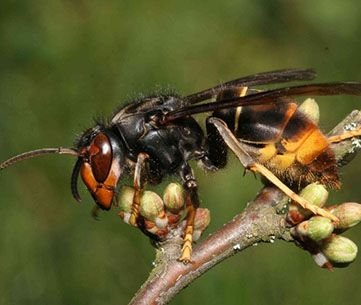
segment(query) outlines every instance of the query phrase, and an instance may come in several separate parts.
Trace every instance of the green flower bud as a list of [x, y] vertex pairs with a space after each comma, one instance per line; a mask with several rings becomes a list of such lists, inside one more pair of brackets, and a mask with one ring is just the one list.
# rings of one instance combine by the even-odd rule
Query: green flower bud
[[295, 230], [298, 236], [302, 239], [302, 237], [307, 237], [315, 241], [319, 241], [328, 237], [332, 234], [334, 227], [331, 220], [327, 218], [319, 216], [314, 216], [314, 217], [297, 225], [296, 230]]
[[338, 235], [334, 235], [323, 243], [321, 247], [321, 250], [329, 260], [335, 263], [345, 264], [350, 263], [356, 259], [358, 249], [355, 243], [349, 239]]
[[315, 183], [313, 183], [308, 185], [303, 189], [302, 190], [299, 195], [305, 199], [310, 203], [314, 205], [319, 207], [323, 207], [326, 203], [328, 198], [328, 192], [325, 187], [321, 184]]
[[177, 214], [184, 206], [184, 202], [183, 189], [181, 185], [177, 183], [170, 183], [166, 188], [163, 195], [163, 200], [167, 210], [175, 214]]
[[318, 103], [313, 99], [311, 98], [307, 98], [298, 108], [298, 110], [305, 114], [307, 117], [315, 123], [318, 124], [320, 115]]
[[[324, 186], [317, 183], [313, 183], [308, 185], [301, 191], [299, 195], [315, 206], [322, 207], [326, 204], [328, 197], [328, 192]], [[289, 211], [287, 216], [287, 220], [292, 224], [296, 224], [313, 215], [314, 214], [310, 211], [301, 207], [298, 203], [291, 203], [289, 206]]]
[[130, 213], [133, 201], [134, 192], [134, 188], [129, 186], [123, 186], [122, 188], [119, 196], [118, 199], [120, 210], [126, 213]]
[[339, 221], [335, 226], [336, 229], [344, 230], [352, 227], [358, 224], [361, 220], [361, 204], [360, 204], [353, 202], [347, 202], [345, 203], [344, 203], [334, 207], [330, 210], [332, 214], [334, 214], [339, 220]]
[[147, 219], [150, 220], [155, 223], [157, 227], [162, 228], [164, 228], [168, 223], [167, 217], [166, 217], [164, 209], [164, 205], [162, 200], [159, 195], [151, 191], [144, 191], [144, 192], [141, 198], [140, 207], [140, 214]]

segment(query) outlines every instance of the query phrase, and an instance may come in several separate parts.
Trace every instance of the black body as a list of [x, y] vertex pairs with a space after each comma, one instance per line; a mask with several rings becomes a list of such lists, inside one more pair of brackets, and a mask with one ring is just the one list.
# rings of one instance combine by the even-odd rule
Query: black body
[[100, 131], [108, 134], [112, 134], [123, 148], [123, 153], [126, 160], [122, 159], [122, 166], [126, 168], [126, 172], [129, 174], [133, 173], [139, 153], [145, 153], [149, 155], [145, 169], [142, 173], [142, 179], [148, 182], [155, 184], [160, 182], [164, 176], [178, 174], [182, 177], [186, 176], [183, 169], [188, 168], [188, 160], [200, 160], [207, 168], [214, 169], [210, 164], [208, 157], [206, 138], [202, 129], [192, 116], [177, 119], [165, 125], [160, 123], [160, 119], [169, 112], [185, 107], [187, 103], [183, 100], [176, 96], [165, 95], [161, 95], [143, 99], [143, 100], [131, 103], [123, 108], [115, 114], [108, 124], [102, 125], [98, 125], [91, 130], [86, 132], [80, 139], [77, 144], [78, 149], [89, 145], [94, 137]]
[[148, 154], [149, 169], [146, 174], [151, 181], [159, 181], [164, 175], [177, 173], [182, 166], [188, 161], [192, 159], [203, 159], [206, 153], [205, 140], [202, 129], [192, 117], [187, 117], [176, 120], [166, 125], [163, 125], [159, 123], [161, 117], [174, 110], [184, 107], [185, 102], [175, 96], [165, 95], [147, 98], [138, 103], [129, 105], [124, 108], [114, 116], [109, 127], [117, 131], [126, 148], [129, 160], [136, 161], [138, 154], [143, 152]]
[[[99, 132], [103, 132], [118, 143], [118, 147], [112, 158], [120, 157], [122, 173], [133, 174], [139, 154], [144, 153], [148, 155], [141, 177], [142, 181], [158, 184], [165, 175], [179, 175], [187, 191], [188, 186], [194, 189], [196, 195], [196, 182], [188, 162], [190, 160], [199, 160], [204, 168], [213, 171], [224, 167], [227, 162], [227, 152], [228, 148], [224, 140], [210, 120], [213, 117], [221, 119], [244, 146], [250, 155], [268, 143], [275, 143], [279, 141], [282, 133], [284, 138], [297, 134], [297, 130], [305, 129], [304, 124], [309, 125], [314, 124], [297, 109], [291, 119], [301, 122], [289, 124], [287, 111], [293, 101], [292, 96], [313, 95], [336, 95], [343, 94], [360, 95], [360, 83], [332, 83], [297, 86], [266, 91], [248, 89], [246, 97], [238, 95], [240, 88], [249, 85], [266, 84], [310, 79], [314, 77], [314, 72], [310, 70], [300, 70], [295, 69], [271, 72], [238, 79], [188, 96], [182, 97], [175, 95], [161, 95], [151, 96], [131, 103], [121, 109], [114, 115], [108, 124], [98, 125], [84, 133], [77, 144], [77, 150], [90, 145], [92, 140]], [[212, 110], [212, 115], [206, 119], [206, 135], [192, 115]], [[78, 172], [75, 167], [72, 182], [73, 196], [77, 197], [74, 185]], [[215, 102], [199, 104], [200, 101], [216, 98]], [[283, 154], [282, 146], [277, 144], [278, 153]], [[283, 176], [276, 173], [279, 178], [287, 183]], [[309, 183], [316, 179], [311, 178], [304, 181]], [[241, 113], [236, 112], [242, 107]]]

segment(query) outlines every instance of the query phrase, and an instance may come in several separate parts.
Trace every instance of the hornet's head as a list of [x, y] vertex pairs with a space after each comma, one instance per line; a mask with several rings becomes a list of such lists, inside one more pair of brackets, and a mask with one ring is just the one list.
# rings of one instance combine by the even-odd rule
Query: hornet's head
[[87, 187], [98, 206], [103, 209], [109, 210], [112, 204], [118, 182], [123, 170], [121, 165], [124, 164], [124, 148], [122, 142], [109, 130], [97, 126], [89, 130], [85, 131], [77, 143], [77, 149], [79, 156], [73, 170], [71, 182], [72, 193], [74, 198], [79, 201], [80, 197], [77, 188], [77, 180], [79, 173], [84, 183]]
[[9, 159], [0, 164], [0, 169], [3, 169], [17, 162], [33, 157], [51, 153], [72, 155], [78, 158], [73, 170], [71, 180], [71, 189], [73, 197], [80, 202], [81, 200], [77, 186], [77, 182], [79, 174], [90, 192], [97, 205], [102, 209], [110, 210], [115, 194], [117, 184], [123, 171], [122, 164], [123, 166], [125, 158], [124, 153], [124, 147], [121, 140], [115, 136], [113, 132], [100, 126], [97, 126], [84, 132], [84, 133], [77, 142], [76, 148], [44, 148], [31, 151], [20, 154]]

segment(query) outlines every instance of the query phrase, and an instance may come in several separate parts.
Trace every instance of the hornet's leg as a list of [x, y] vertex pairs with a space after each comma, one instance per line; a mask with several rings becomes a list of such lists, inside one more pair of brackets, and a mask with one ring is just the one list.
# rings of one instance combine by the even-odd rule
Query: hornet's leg
[[135, 167], [134, 180], [134, 193], [132, 205], [131, 214], [129, 219], [129, 223], [134, 226], [137, 227], [141, 222], [139, 221], [140, 217], [140, 203], [141, 195], [143, 188], [143, 184], [142, 177], [141, 173], [144, 166], [144, 164], [149, 157], [148, 154], [144, 153], [140, 153], [137, 157], [137, 162]]
[[328, 137], [328, 138], [329, 143], [341, 142], [342, 141], [350, 138], [355, 137], [361, 136], [361, 127], [359, 127], [353, 130], [350, 130], [346, 131], [343, 133], [342, 134]]
[[179, 260], [185, 264], [191, 262], [192, 247], [194, 226], [194, 221], [197, 207], [199, 207], [198, 191], [197, 183], [193, 174], [191, 167], [186, 163], [182, 166], [181, 173], [181, 177], [183, 181], [183, 185], [185, 193], [185, 201], [187, 213], [186, 220], [186, 226], [184, 232], [183, 241], [183, 245], [181, 251], [181, 255]]
[[272, 173], [272, 172], [262, 165], [258, 163], [247, 153], [243, 147], [241, 142], [236, 138], [223, 121], [214, 117], [209, 118], [209, 123], [214, 124], [220, 134], [228, 146], [235, 154], [245, 168], [250, 170], [254, 172], [258, 172], [265, 177], [282, 191], [289, 197], [296, 202], [306, 209], [309, 210], [315, 214], [323, 216], [337, 222], [339, 219], [329, 212], [323, 209], [311, 204], [303, 198], [296, 194]]

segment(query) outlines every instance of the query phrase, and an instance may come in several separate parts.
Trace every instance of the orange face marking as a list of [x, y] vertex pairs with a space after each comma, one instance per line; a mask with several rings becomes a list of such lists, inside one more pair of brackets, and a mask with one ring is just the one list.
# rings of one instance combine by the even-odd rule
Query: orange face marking
[[93, 195], [96, 199], [97, 204], [101, 206], [103, 209], [108, 210], [110, 209], [112, 204], [114, 195], [114, 191], [110, 189], [106, 188], [102, 185], [100, 185], [100, 186]]
[[83, 162], [80, 171], [80, 173], [83, 181], [86, 186], [92, 194], [95, 193], [97, 188], [98, 184], [92, 172], [92, 170], [90, 164], [87, 162]]
[[82, 164], [80, 172], [83, 181], [86, 186], [91, 193], [96, 202], [102, 209], [109, 210], [111, 207], [115, 193], [115, 189], [120, 175], [119, 166], [117, 160], [113, 160], [112, 164], [111, 169], [105, 181], [103, 182], [98, 182], [95, 178], [93, 174], [91, 165], [89, 163], [85, 162]]

